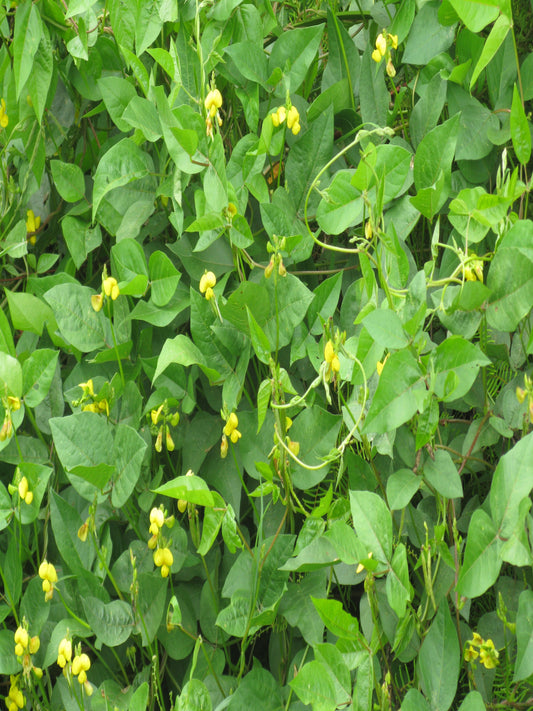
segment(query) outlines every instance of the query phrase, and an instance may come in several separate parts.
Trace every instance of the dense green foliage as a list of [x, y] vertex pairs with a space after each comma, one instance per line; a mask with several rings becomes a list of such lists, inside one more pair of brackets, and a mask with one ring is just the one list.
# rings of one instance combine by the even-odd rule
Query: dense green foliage
[[478, 710], [533, 706], [533, 519], [530, 514], [533, 479], [533, 315], [533, 223], [528, 220], [533, 86], [532, 7], [528, 0], [444, 0], [272, 2], [268, 0], [2, 0], [0, 8], [0, 236], [3, 300], [0, 316], [0, 671], [6, 708], [191, 711]]

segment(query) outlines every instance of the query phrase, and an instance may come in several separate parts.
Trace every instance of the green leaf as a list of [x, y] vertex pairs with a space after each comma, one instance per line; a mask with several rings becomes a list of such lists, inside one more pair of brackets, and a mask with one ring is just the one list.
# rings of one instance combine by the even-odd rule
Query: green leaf
[[[77, 511], [52, 489], [51, 492], [50, 507], [52, 528], [57, 547], [62, 559], [72, 572], [78, 574], [83, 571], [89, 571], [94, 557], [94, 550], [79, 539], [77, 533], [82, 523], [81, 518]], [[54, 656], [57, 658], [57, 648]]]
[[54, 61], [53, 52], [54, 48], [45, 25], [41, 25], [42, 35], [36, 52], [33, 58], [33, 62], [26, 86], [36, 117], [41, 126], [43, 113], [46, 107], [47, 100], [52, 80], [54, 67]]
[[51, 160], [50, 164], [52, 175], [56, 188], [63, 199], [68, 202], [75, 202], [82, 199], [85, 193], [85, 186], [84, 177], [81, 169], [78, 165], [71, 163], [66, 163], [59, 160]]
[[437, 348], [435, 352], [434, 367], [436, 375], [435, 384], [435, 395], [445, 402], [456, 400], [466, 396], [477, 376], [480, 367], [489, 365], [491, 361], [474, 344], [459, 336], [451, 336], [443, 341]]
[[181, 499], [194, 504], [209, 507], [215, 506], [215, 499], [204, 480], [195, 475], [189, 476], [178, 476], [172, 480], [153, 490], [154, 493], [171, 497], [177, 499]]
[[339, 234], [349, 227], [361, 224], [365, 211], [365, 204], [358, 189], [354, 187], [351, 180], [355, 170], [339, 170], [335, 174], [331, 182], [325, 191], [317, 208], [316, 215], [320, 227], [326, 232], [333, 235]]
[[525, 166], [529, 162], [532, 147], [530, 126], [517, 88], [515, 83], [513, 90], [513, 95], [510, 118], [511, 137], [514, 150], [517, 158], [521, 164]]
[[147, 446], [146, 442], [134, 428], [121, 422], [116, 428], [113, 446], [113, 453], [112, 460], [116, 469], [114, 477], [111, 499], [113, 505], [118, 509], [125, 505], [135, 488], [141, 472], [141, 467]]
[[175, 707], [175, 711], [212, 711], [212, 702], [207, 688], [201, 680], [192, 677], [184, 686]]
[[64, 238], [75, 265], [79, 269], [85, 261], [89, 253], [99, 247], [102, 242], [101, 226], [97, 223], [93, 229], [88, 222], [72, 216], [67, 215], [61, 223]]
[[151, 157], [128, 138], [124, 138], [109, 149], [100, 160], [94, 178], [92, 216], [92, 221], [94, 222], [98, 209], [104, 197], [112, 190], [153, 174], [153, 165]]
[[19, 220], [9, 232], [2, 244], [1, 255], [7, 254], [13, 258], [19, 258], [25, 256], [28, 252], [28, 245], [26, 224], [24, 220]]
[[290, 32], [282, 32], [271, 48], [268, 73], [272, 74], [276, 68], [280, 67], [283, 71], [284, 79], [277, 94], [284, 98], [286, 90], [293, 93], [300, 87], [318, 51], [325, 25], [321, 24], [313, 27], [294, 29]]
[[399, 317], [394, 311], [381, 309], [376, 309], [367, 315], [362, 322], [365, 327], [375, 341], [385, 348], [390, 349], [398, 349], [405, 348], [408, 344], [408, 339], [403, 329], [401, 321]]
[[434, 458], [428, 457], [423, 466], [423, 473], [426, 480], [440, 495], [446, 498], [458, 498], [463, 496], [463, 489], [460, 477], [450, 455], [447, 451], [438, 448], [435, 452]]
[[157, 250], [151, 254], [149, 262], [149, 271], [151, 287], [151, 296], [153, 303], [157, 306], [166, 306], [174, 295], [181, 276], [181, 274], [176, 268], [170, 259], [164, 252]]
[[140, 129], [148, 141], [153, 142], [157, 141], [162, 135], [162, 130], [157, 112], [154, 103], [142, 97], [135, 95], [131, 99], [122, 114], [122, 121], [134, 128]]
[[418, 490], [421, 482], [420, 477], [415, 474], [412, 470], [406, 469], [401, 469], [394, 473], [388, 478], [386, 487], [387, 501], [391, 511], [404, 509]]
[[478, 33], [498, 17], [502, 3], [497, 0], [484, 0], [482, 3], [477, 0], [448, 0], [461, 20], [471, 32]]
[[183, 334], [180, 334], [173, 339], [167, 339], [162, 348], [158, 358], [156, 370], [153, 377], [152, 382], [155, 382], [160, 375], [165, 371], [167, 367], [173, 363], [177, 363], [186, 366], [198, 364], [209, 378], [214, 381], [219, 380], [220, 376], [218, 372], [208, 366], [203, 354], [191, 340]]
[[456, 588], [458, 593], [469, 598], [473, 598], [481, 595], [494, 584], [498, 576], [502, 562], [499, 554], [501, 546], [496, 525], [483, 509], [476, 509], [473, 514], [469, 526], [463, 563], [460, 571]]
[[518, 610], [516, 618], [517, 652], [513, 679], [513, 683], [524, 680], [533, 674], [533, 592], [530, 590], [524, 590], [520, 595], [518, 605]]
[[326, 322], [330, 315], [336, 311], [338, 305], [342, 284], [342, 272], [340, 272], [324, 280], [313, 292], [315, 296], [308, 309], [307, 318], [310, 325], [310, 333], [317, 335], [322, 333], [323, 329], [322, 323]]
[[361, 636], [357, 619], [345, 611], [341, 602], [333, 599], [318, 599], [311, 597], [313, 604], [327, 629], [339, 638], [358, 642]]
[[106, 604], [99, 599], [94, 597], [81, 598], [87, 620], [93, 632], [99, 641], [109, 647], [114, 647], [118, 646], [126, 641], [134, 630], [134, 620], [131, 605], [122, 600], [115, 600]]
[[440, 606], [420, 649], [418, 659], [421, 685], [433, 711], [448, 711], [456, 695], [460, 666], [460, 651], [456, 628], [451, 618], [447, 599], [443, 598]]
[[228, 706], [228, 711], [249, 711], [252, 709], [261, 709], [261, 711], [282, 711], [284, 707], [282, 700], [279, 684], [269, 672], [256, 665], [243, 679], [234, 693]]
[[246, 306], [247, 315], [251, 341], [256, 355], [261, 362], [268, 365], [271, 351], [269, 340], [255, 319], [248, 306]]
[[120, 292], [126, 295], [143, 296], [146, 290], [148, 282], [148, 269], [143, 249], [141, 245], [135, 239], [129, 238], [125, 238], [118, 242], [113, 246], [111, 251], [115, 275], [119, 282]]
[[143, 682], [137, 689], [131, 698], [129, 702], [129, 711], [145, 711], [148, 705], [149, 691], [149, 687], [147, 682]]
[[312, 123], [307, 130], [296, 142], [290, 150], [286, 165], [285, 176], [285, 185], [289, 193], [292, 202], [299, 216], [303, 216], [304, 204], [308, 191], [314, 178], [330, 158], [333, 147], [333, 113], [330, 107]]
[[30, 293], [10, 291], [5, 289], [7, 299], [11, 318], [14, 328], [33, 333], [41, 336], [43, 332], [44, 324], [49, 323], [51, 330], [55, 329], [57, 325], [52, 309], [38, 297]]
[[471, 91], [481, 73], [493, 58], [503, 43], [508, 33], [511, 26], [509, 18], [502, 14], [496, 20], [486, 40], [482, 51], [472, 74], [470, 81], [470, 89]]
[[214, 501], [214, 506], [206, 508], [203, 519], [201, 540], [197, 550], [200, 556], [205, 556], [213, 546], [225, 516], [225, 503], [222, 497], [216, 492], [210, 492]]
[[304, 704], [312, 705], [313, 711], [334, 711], [337, 707], [337, 703], [335, 699], [335, 688], [325, 666], [319, 661], [314, 660], [304, 665], [290, 683], [291, 688], [293, 689]]
[[13, 629], [2, 629], [0, 632], [0, 674], [6, 675], [15, 674], [20, 671], [20, 664], [15, 654], [14, 650]]
[[31, 407], [36, 407], [47, 395], [49, 390], [55, 373], [59, 352], [49, 349], [39, 349], [31, 354], [24, 362], [22, 366], [23, 386], [23, 392], [25, 404]]
[[132, 83], [120, 77], [114, 76], [105, 76], [98, 79], [98, 85], [105, 105], [110, 117], [121, 132], [126, 133], [131, 132], [131, 125], [122, 118], [123, 114], [131, 100], [138, 95]]
[[445, 26], [440, 23], [438, 14], [440, 2], [431, 1], [424, 4], [417, 13], [410, 30], [403, 54], [402, 61], [408, 64], [427, 65], [431, 59], [444, 52], [451, 46], [455, 38], [455, 26]]
[[486, 711], [486, 707], [482, 695], [477, 691], [472, 691], [467, 694], [458, 710], [459, 711]]
[[438, 180], [442, 171], [444, 175], [446, 194], [451, 182], [451, 166], [455, 152], [455, 148], [460, 127], [459, 116], [455, 115], [429, 132], [422, 140], [418, 146], [415, 157], [414, 166], [414, 179], [417, 190], [433, 186]]
[[113, 440], [110, 426], [105, 417], [91, 412], [82, 412], [78, 414], [62, 417], [58, 417], [50, 419], [50, 426], [57, 454], [65, 470], [83, 478], [101, 490], [106, 486], [115, 470], [115, 466], [111, 462], [113, 447]]
[[35, 56], [38, 50], [43, 34], [43, 28], [40, 13], [35, 3], [24, 2], [17, 9], [15, 16], [15, 23], [13, 39], [13, 67], [16, 89], [16, 100], [20, 98], [21, 93], [31, 73]]
[[531, 231], [533, 227], [533, 222], [526, 220], [518, 220], [505, 235], [499, 245], [492, 261], [487, 280], [487, 286], [491, 291], [487, 313], [488, 324], [497, 330], [506, 331], [514, 331], [520, 320], [530, 312], [533, 301], [533, 245], [531, 241]]
[[350, 504], [354, 527], [358, 537], [362, 542], [368, 552], [373, 554], [373, 558], [383, 563], [390, 561], [392, 554], [392, 515], [383, 499], [375, 493], [366, 491], [350, 491]]
[[63, 338], [71, 345], [83, 352], [88, 352], [103, 347], [105, 343], [104, 317], [102, 313], [96, 313], [92, 307], [91, 302], [92, 289], [76, 284], [69, 283], [56, 285], [46, 292], [44, 297], [52, 309], [56, 318], [58, 327]]
[[519, 518], [519, 508], [523, 499], [528, 498], [533, 486], [533, 433], [530, 433], [516, 444], [513, 449], [501, 457], [492, 479], [490, 494], [490, 507], [492, 518], [498, 529], [499, 536], [504, 540], [510, 536], [514, 530]]
[[371, 58], [371, 49], [368, 44], [362, 58], [359, 90], [360, 98], [361, 114], [363, 122], [383, 126], [387, 126], [387, 113], [390, 100], [390, 96], [385, 82], [383, 69], [374, 62]]
[[413, 356], [406, 349], [392, 354], [385, 364], [364, 425], [364, 431], [381, 433], [393, 430], [411, 418], [418, 410], [422, 411], [427, 392], [422, 371]]
[[402, 702], [400, 711], [430, 711], [430, 708], [427, 702], [422, 695], [417, 689], [413, 688], [409, 689]]
[[[300, 446], [299, 458], [307, 464], [316, 465], [332, 451], [335, 446], [342, 420], [342, 416], [333, 414], [315, 405], [315, 407], [304, 409], [295, 419], [289, 434], [292, 440], [299, 442]], [[328, 472], [328, 466], [311, 472], [293, 461], [291, 477], [293, 485], [301, 489], [309, 489], [324, 479]]]
[[407, 603], [411, 600], [413, 593], [413, 589], [409, 581], [409, 570], [405, 545], [401, 543], [396, 546], [391, 563], [391, 568], [387, 576], [386, 583], [387, 601], [400, 620], [404, 617], [406, 611]]
[[0, 390], [3, 397], [4, 393], [10, 396], [21, 398], [23, 391], [23, 377], [21, 365], [17, 359], [5, 353], [0, 352]]

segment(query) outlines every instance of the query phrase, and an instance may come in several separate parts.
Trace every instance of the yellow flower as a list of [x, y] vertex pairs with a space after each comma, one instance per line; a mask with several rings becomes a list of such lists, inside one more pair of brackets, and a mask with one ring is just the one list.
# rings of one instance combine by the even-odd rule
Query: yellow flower
[[36, 238], [35, 234], [37, 231], [41, 223], [41, 219], [40, 216], [35, 216], [32, 210], [30, 208], [27, 212], [27, 217], [26, 226], [29, 240], [31, 244], [36, 244]]
[[386, 71], [388, 76], [392, 78], [396, 75], [396, 71], [391, 59], [388, 60], [386, 67]]
[[83, 392], [84, 395], [88, 395], [94, 398], [95, 396], [94, 390], [93, 381], [94, 380], [90, 379], [85, 383], [81, 383], [77, 386], [81, 388], [82, 388]]
[[233, 431], [237, 428], [239, 423], [238, 418], [236, 414], [232, 412], [229, 416], [223, 430], [224, 435], [230, 436]]
[[376, 41], [376, 48], [379, 52], [381, 56], [384, 56], [386, 52], [387, 48], [387, 41], [383, 34], [381, 33], [377, 36]]
[[26, 702], [26, 700], [22, 692], [18, 687], [19, 675], [15, 676], [10, 676], [10, 688], [6, 699], [6, 703], [8, 711], [16, 711], [23, 708]]
[[53, 597], [54, 585], [57, 582], [58, 578], [56, 570], [52, 563], [48, 563], [45, 558], [41, 564], [38, 572], [39, 576], [43, 581], [42, 588], [45, 593], [45, 602], [49, 601]]
[[86, 542], [88, 535], [89, 528], [89, 524], [88, 520], [82, 524], [78, 530], [77, 535], [79, 539], [83, 542]]
[[479, 654], [477, 650], [470, 644], [468, 648], [465, 650], [464, 657], [465, 661], [470, 662], [474, 660], [478, 657]]
[[165, 518], [164, 512], [161, 509], [153, 507], [150, 513], [150, 525], [149, 532], [153, 535], [157, 536], [159, 534], [160, 530], [164, 524]]
[[396, 50], [398, 46], [398, 36], [396, 35], [389, 34], [388, 37], [390, 42], [393, 49]]
[[479, 653], [480, 661], [487, 669], [494, 669], [499, 663], [498, 659], [499, 655], [498, 651], [495, 649], [493, 641], [490, 638], [481, 644]]
[[0, 127], [2, 128], [6, 128], [9, 122], [9, 119], [6, 113], [6, 107], [5, 100], [2, 98], [0, 101]]
[[221, 107], [223, 102], [221, 93], [218, 89], [214, 89], [209, 92], [206, 97], [204, 102], [206, 110], [211, 117], [215, 117], [217, 112]]
[[287, 127], [292, 130], [293, 134], [296, 135], [299, 133], [300, 129], [299, 117], [299, 113], [295, 106], [291, 106], [287, 116]]
[[374, 49], [371, 55], [371, 56], [373, 60], [377, 63], [381, 62], [382, 56], [378, 49]]
[[175, 450], [175, 445], [170, 433], [170, 432], [167, 425], [166, 430], [166, 445], [167, 451], [171, 452]]
[[32, 504], [33, 498], [33, 492], [29, 490], [29, 486], [27, 478], [24, 475], [18, 485], [18, 492], [21, 499], [28, 505]]
[[30, 639], [29, 644], [29, 651], [32, 655], [37, 653], [40, 647], [40, 641], [39, 637], [36, 635]]
[[335, 352], [333, 344], [331, 340], [328, 340], [325, 346], [324, 351], [324, 361], [328, 364], [328, 368], [326, 373], [326, 377], [329, 378], [333, 374], [337, 374], [340, 370], [340, 362], [338, 357]]
[[7, 401], [8, 399], [8, 404], [9, 408], [11, 411], [15, 411], [19, 410], [21, 406], [21, 402], [19, 398], [17, 397], [12, 396], [8, 396]]
[[23, 627], [19, 626], [14, 634], [15, 648], [15, 654], [19, 657], [23, 655], [28, 646], [29, 642], [29, 636], [27, 630]]
[[114, 277], [108, 277], [103, 280], [103, 290], [106, 296], [111, 298], [113, 301], [116, 300], [120, 293], [117, 281]]
[[87, 676], [86, 672], [90, 669], [91, 665], [91, 661], [87, 654], [83, 653], [79, 655], [76, 655], [72, 661], [71, 670], [73, 675], [77, 677], [81, 686], [87, 682]]
[[[201, 294], [205, 294], [206, 299], [213, 298], [214, 293], [213, 288], [216, 284], [216, 278], [215, 274], [211, 271], [206, 270], [202, 276], [200, 280], [199, 289]], [[210, 296], [207, 295], [210, 294]]]
[[169, 548], [159, 548], [154, 552], [153, 556], [154, 562], [157, 567], [161, 568], [161, 574], [163, 578], [168, 577], [171, 567], [173, 563], [173, 555]]

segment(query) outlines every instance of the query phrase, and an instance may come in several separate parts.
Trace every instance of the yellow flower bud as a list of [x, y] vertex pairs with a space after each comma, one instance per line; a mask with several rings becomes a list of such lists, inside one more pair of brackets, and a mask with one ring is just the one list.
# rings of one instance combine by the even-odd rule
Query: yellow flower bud
[[28, 491], [25, 497], [24, 496], [24, 501], [27, 505], [31, 505], [31, 504], [33, 501], [34, 495], [32, 491]]
[[158, 549], [154, 551], [153, 557], [154, 563], [157, 567], [161, 567], [164, 563], [163, 549], [159, 548]]
[[232, 444], [236, 444], [238, 441], [242, 436], [242, 435], [239, 430], [235, 429], [231, 432], [230, 437]]
[[388, 37], [390, 42], [393, 49], [396, 50], [398, 46], [398, 36], [396, 35], [389, 34]]
[[287, 115], [287, 127], [291, 130], [294, 124], [299, 122], [299, 113], [295, 106], [291, 106]]
[[91, 296], [91, 303], [92, 307], [95, 312], [99, 312], [102, 308], [103, 304], [103, 296], [100, 292], [100, 294], [96, 294]]
[[386, 66], [386, 72], [388, 76], [392, 78], [396, 75], [396, 71], [394, 66], [392, 62], [393, 61], [389, 59]]
[[519, 403], [521, 404], [525, 401], [526, 395], [527, 394], [525, 390], [517, 386], [516, 391], [516, 396]]
[[78, 530], [77, 534], [79, 539], [84, 543], [87, 539], [88, 535], [89, 525], [87, 521], [86, 520]]
[[374, 49], [371, 55], [371, 56], [373, 60], [377, 63], [381, 62], [382, 56], [378, 49]]
[[30, 654], [36, 654], [40, 647], [40, 641], [39, 637], [36, 635], [30, 639], [29, 644], [29, 650]]
[[227, 438], [225, 434], [223, 434], [221, 442], [220, 451], [220, 455], [222, 459], [225, 459], [227, 455], [228, 451], [228, 443]]
[[158, 433], [155, 444], [155, 449], [159, 454], [162, 450], [162, 441], [163, 433], [162, 428], [161, 428]]
[[177, 505], [178, 509], [180, 513], [184, 513], [187, 509], [188, 504], [187, 500], [179, 499]]
[[328, 340], [325, 346], [324, 351], [324, 360], [330, 365], [335, 355], [333, 345], [331, 340]]
[[297, 135], [300, 132], [301, 128], [299, 121], [298, 121], [294, 123], [291, 129], [293, 134], [293, 135]]
[[23, 476], [19, 483], [18, 488], [18, 492], [21, 499], [25, 499], [27, 493], [29, 488], [28, 481], [26, 477], [27, 476]]
[[206, 293], [207, 289], [210, 288], [212, 289], [216, 284], [216, 278], [215, 274], [211, 271], [206, 271], [200, 280], [199, 289], [202, 294]]
[[269, 279], [273, 271], [274, 265], [274, 263], [273, 258], [271, 258], [269, 263], [265, 269], [265, 279]]

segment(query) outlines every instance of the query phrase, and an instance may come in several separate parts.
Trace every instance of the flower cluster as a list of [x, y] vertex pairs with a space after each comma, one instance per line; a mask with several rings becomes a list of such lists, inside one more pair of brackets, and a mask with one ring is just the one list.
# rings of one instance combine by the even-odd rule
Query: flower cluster
[[29, 490], [29, 484], [26, 476], [23, 476], [20, 481], [18, 485], [18, 492], [21, 499], [28, 505], [32, 504], [33, 498], [33, 492]]
[[326, 375], [326, 379], [328, 380], [336, 375], [340, 370], [340, 362], [338, 357], [335, 351], [332, 341], [328, 340], [326, 343], [324, 350], [324, 360], [327, 365]]
[[53, 564], [50, 563], [44, 560], [41, 564], [38, 571], [39, 577], [43, 580], [42, 584], [42, 588], [45, 593], [45, 603], [52, 599], [54, 590], [54, 585], [58, 580], [57, 572]]
[[170, 528], [174, 525], [174, 516], [166, 517], [166, 511], [161, 508], [153, 507], [150, 513], [150, 525], [149, 530], [151, 537], [148, 542], [148, 547], [155, 552], [153, 554], [154, 564], [161, 569], [161, 574], [163, 578], [168, 577], [173, 561], [173, 555], [166, 540], [163, 536], [161, 532], [164, 525]]
[[372, 59], [379, 64], [385, 55], [387, 58], [386, 72], [391, 78], [396, 75], [396, 71], [392, 62], [391, 55], [391, 48], [396, 50], [398, 46], [398, 35], [393, 35], [385, 31], [377, 36], [375, 48], [372, 54]]
[[102, 278], [102, 289], [100, 294], [91, 295], [91, 303], [94, 311], [98, 312], [102, 309], [105, 299], [110, 299], [114, 302], [120, 294], [120, 290], [117, 281], [114, 277], [108, 276], [106, 268], [104, 267]]
[[91, 696], [93, 692], [93, 688], [87, 678], [87, 672], [91, 666], [91, 660], [87, 654], [81, 652], [81, 646], [78, 645], [74, 658], [72, 658], [72, 643], [68, 635], [60, 641], [58, 648], [57, 664], [60, 666], [70, 685], [70, 683], [75, 676], [87, 696]]
[[27, 212], [26, 228], [27, 232], [27, 238], [31, 244], [36, 244], [36, 233], [40, 226], [41, 222], [40, 216], [36, 216], [30, 208]]
[[484, 640], [479, 634], [474, 632], [473, 635], [473, 639], [467, 642], [468, 647], [465, 650], [464, 657], [467, 662], [472, 662], [479, 657], [480, 662], [484, 665], [486, 669], [494, 669], [498, 664], [499, 653], [495, 648], [493, 641], [490, 639]]
[[21, 690], [18, 685], [20, 677], [20, 675], [15, 675], [17, 676], [10, 675], [10, 688], [7, 696], [5, 700], [8, 711], [17, 711], [25, 706], [26, 700]]
[[292, 131], [293, 135], [297, 135], [301, 130], [299, 113], [295, 106], [290, 106], [288, 113], [285, 105], [277, 108], [275, 112], [271, 116], [272, 122], [275, 127], [278, 127], [286, 121], [287, 123], [287, 127]]
[[150, 413], [152, 434], [156, 435], [155, 449], [159, 454], [162, 450], [163, 436], [165, 437], [165, 443], [167, 451], [171, 452], [175, 450], [175, 445], [171, 435], [169, 425], [176, 427], [181, 419], [178, 411], [170, 413], [167, 399], [156, 409], [152, 409]]
[[105, 414], [109, 417], [110, 409], [109, 400], [105, 397], [98, 397], [95, 393], [93, 380], [89, 379], [87, 382], [79, 383], [78, 387], [82, 388], [82, 397], [78, 400], [73, 401], [72, 404], [75, 407], [81, 407], [83, 412], [84, 411], [92, 412], [98, 414]]
[[478, 280], [483, 283], [483, 261], [477, 257], [476, 253], [470, 253], [468, 257], [463, 265], [463, 274], [466, 281], [476, 281]]
[[199, 288], [200, 292], [205, 295], [206, 300], [210, 301], [215, 295], [213, 289], [216, 284], [216, 278], [215, 274], [211, 271], [206, 270], [202, 276], [200, 280]]
[[27, 677], [32, 671], [39, 679], [43, 674], [42, 668], [34, 666], [32, 659], [32, 655], [36, 654], [40, 647], [40, 641], [38, 636], [34, 636], [30, 638], [27, 628], [27, 622], [23, 618], [22, 625], [18, 627], [14, 634], [15, 654], [22, 665], [23, 669], [23, 675]]
[[0, 127], [2, 128], [6, 128], [9, 122], [9, 119], [7, 114], [6, 113], [6, 106], [4, 98], [0, 99]]
[[239, 424], [237, 415], [233, 412], [229, 415], [222, 411], [221, 416], [226, 422], [223, 428], [223, 431], [221, 445], [221, 457], [224, 458], [227, 456], [228, 448], [228, 443], [227, 438], [229, 437], [232, 443], [236, 444], [242, 436], [241, 432], [237, 429]]
[[9, 396], [1, 399], [5, 412], [3, 425], [0, 431], [0, 443], [11, 437], [13, 433], [12, 415], [11, 413], [20, 409], [21, 405], [19, 397]]
[[213, 137], [213, 119], [216, 118], [218, 126], [222, 126], [222, 119], [219, 110], [221, 108], [223, 101], [222, 96], [219, 90], [217, 88], [210, 90], [205, 99], [204, 104], [207, 112], [206, 123], [206, 133], [209, 137]]

